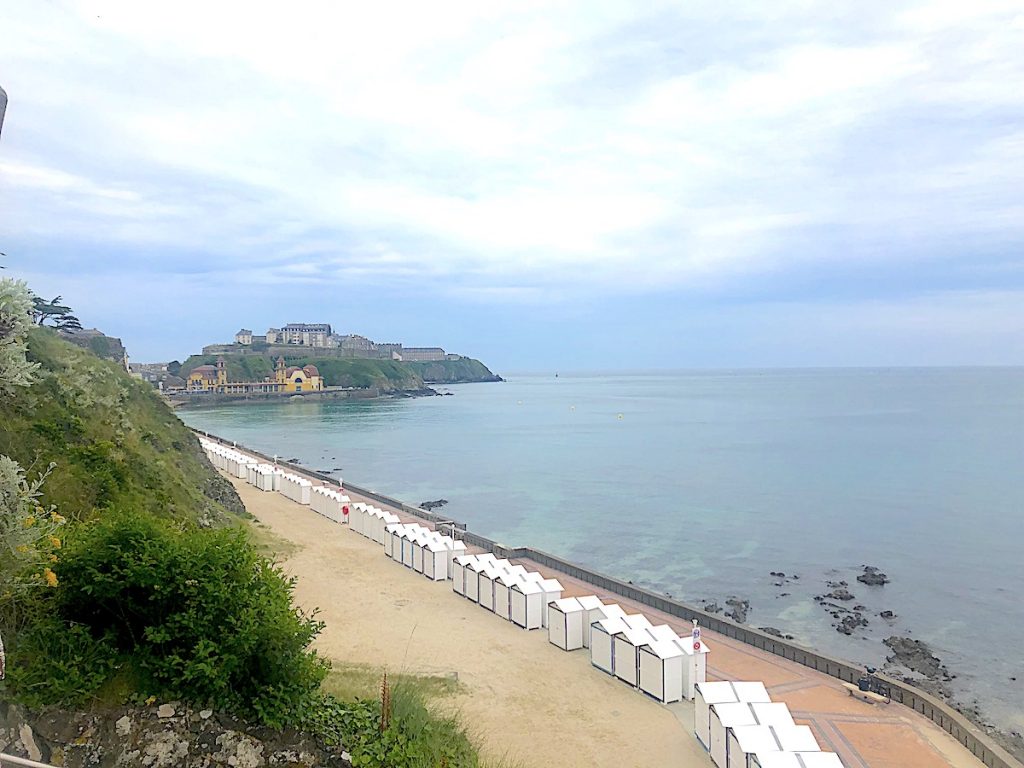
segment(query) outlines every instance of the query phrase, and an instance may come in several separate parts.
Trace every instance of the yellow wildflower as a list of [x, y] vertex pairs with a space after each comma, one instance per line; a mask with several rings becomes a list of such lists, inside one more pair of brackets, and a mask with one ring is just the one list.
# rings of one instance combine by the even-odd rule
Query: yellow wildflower
[[59, 559], [56, 555], [52, 554], [49, 557], [49, 561], [54, 563], [58, 562], [58, 558]]
[[49, 568], [44, 568], [44, 575], [46, 582], [49, 587], [58, 587], [58, 579], [55, 573]]
[[34, 526], [36, 522], [36, 518], [32, 516], [25, 518], [24, 527], [28, 528]]
[[16, 551], [19, 553], [23, 554], [27, 554], [29, 550], [28, 546], [23, 544], [16, 547]]
[[157, 700], [155, 696], [149, 696], [145, 701], [146, 705], [151, 705], [157, 701], [155, 700]]
[[59, 538], [55, 536], [49, 536], [49, 540], [52, 546], [56, 549], [61, 549], [61, 542]]
[[52, 515], [52, 520], [58, 524], [62, 524], [66, 522], [66, 518], [59, 514], [55, 512]]

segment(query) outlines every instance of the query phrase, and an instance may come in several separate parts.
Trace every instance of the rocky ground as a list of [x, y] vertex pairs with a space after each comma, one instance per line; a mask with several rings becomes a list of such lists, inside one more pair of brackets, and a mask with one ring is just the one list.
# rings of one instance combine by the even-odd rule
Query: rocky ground
[[351, 766], [346, 752], [317, 743], [310, 735], [292, 731], [281, 732], [251, 726], [208, 710], [194, 710], [175, 703], [167, 703], [154, 707], [125, 708], [104, 712], [76, 712], [54, 709], [32, 713], [17, 705], [0, 701], [0, 752], [69, 768], [119, 768], [127, 766], [153, 768], [313, 768], [321, 766]]

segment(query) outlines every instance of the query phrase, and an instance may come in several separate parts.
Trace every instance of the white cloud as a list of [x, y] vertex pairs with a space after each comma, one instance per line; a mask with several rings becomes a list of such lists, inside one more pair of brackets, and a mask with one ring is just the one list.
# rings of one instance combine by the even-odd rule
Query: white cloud
[[[1019, 5], [1012, 3], [905, 3], [847, 30], [830, 4], [662, 5], [640, 8], [631, 3], [315, 3], [292, 7], [242, 3], [181, 2], [163, 6], [119, 0], [85, 1], [63, 5], [0, 3], [0, 70], [11, 97], [0, 188], [12, 235], [52, 231], [215, 254], [225, 266], [246, 264], [245, 279], [350, 276], [462, 276], [469, 284], [513, 301], [572, 279], [592, 291], [645, 290], [835, 257], [833, 249], [794, 245], [808, 228], [860, 227], [880, 239], [890, 230], [935, 238], [987, 236], [997, 229], [1019, 243], [1023, 229], [1012, 183], [1022, 168], [1018, 126], [1004, 134], [943, 138], [927, 121], [966, 123], [984, 118], [984, 109], [1014, 109], [1024, 86]], [[874, 143], [897, 158], [923, 153], [912, 165], [873, 164]], [[890, 129], [911, 124], [924, 110], [925, 141]], [[974, 189], [972, 199], [949, 191]]]

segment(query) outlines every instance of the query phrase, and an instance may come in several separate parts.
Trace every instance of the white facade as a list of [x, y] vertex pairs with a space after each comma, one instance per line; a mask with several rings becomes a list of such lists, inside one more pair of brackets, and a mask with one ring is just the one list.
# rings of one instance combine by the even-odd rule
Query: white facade
[[511, 621], [511, 587], [523, 580], [523, 574], [512, 571], [506, 571], [499, 576], [494, 582], [494, 603], [493, 610], [495, 614], [507, 621]]
[[466, 582], [467, 566], [471, 563], [476, 563], [478, 558], [474, 555], [458, 555], [453, 558], [451, 579], [453, 592], [465, 597], [466, 591]]
[[404, 526], [400, 523], [387, 525], [385, 531], [384, 552], [387, 557], [394, 559], [394, 555], [397, 543], [398, 550], [400, 556], [400, 542], [401, 532]]
[[653, 640], [647, 628], [640, 628], [634, 629], [628, 627], [613, 635], [615, 668], [614, 673], [617, 678], [634, 687], [638, 687], [639, 677], [639, 647]]
[[711, 706], [710, 732], [710, 752], [712, 760], [719, 768], [728, 768], [728, 746], [731, 729], [740, 726], [756, 725], [757, 721], [749, 704], [742, 702], [716, 704]]
[[591, 595], [577, 598], [587, 612], [584, 622], [584, 648], [589, 648], [591, 640], [591, 627], [594, 622], [607, 618], [624, 617], [625, 613], [618, 604], [604, 604], [595, 596]]
[[541, 628], [542, 616], [544, 607], [543, 598], [543, 590], [536, 581], [520, 581], [511, 587], [511, 621], [523, 629], [531, 630]]
[[671, 640], [661, 639], [644, 645], [639, 648], [639, 689], [665, 705], [682, 700], [683, 674], [683, 666], [686, 658], [681, 649]]
[[545, 579], [539, 582], [543, 593], [542, 626], [546, 628], [548, 623], [547, 611], [547, 607], [550, 602], [560, 599], [562, 597], [563, 587], [557, 579], [550, 579]]
[[616, 660], [614, 654], [615, 650], [613, 635], [627, 628], [624, 615], [615, 617], [597, 620], [591, 625], [591, 642], [590, 649], [592, 665], [604, 672], [614, 675]]
[[564, 650], [569, 651], [583, 648], [584, 626], [584, 621], [588, 612], [577, 598], [563, 598], [549, 602], [547, 607], [548, 621], [548, 638], [551, 643]]
[[450, 542], [449, 548], [448, 565], [448, 577], [449, 579], [453, 578], [454, 562], [455, 558], [466, 553], [466, 546], [464, 542], [452, 539], [447, 537]]
[[427, 542], [423, 549], [423, 573], [426, 578], [436, 581], [442, 581], [447, 579], [448, 559], [448, 549], [443, 541], [438, 537]]
[[484, 569], [493, 564], [494, 560], [485, 560], [482, 556], [478, 556], [475, 560], [467, 565], [465, 569], [465, 587], [464, 596], [474, 602], [479, 602], [479, 575]]
[[312, 483], [304, 478], [290, 473], [286, 473], [281, 478], [279, 492], [287, 498], [297, 503], [309, 506], [311, 498]]
[[695, 684], [706, 682], [707, 666], [707, 661], [710, 650], [705, 641], [701, 639], [699, 651], [694, 652], [693, 636], [687, 635], [677, 638], [674, 642], [682, 650], [686, 657], [683, 666], [683, 683], [682, 696], [687, 700], [693, 700], [695, 695]]
[[[820, 752], [820, 748], [809, 726], [785, 725], [774, 726], [760, 725], [758, 726], [737, 727], [730, 729], [728, 753], [729, 764], [734, 768], [748, 768], [762, 765], [766, 755], [776, 752], [799, 755], [798, 764], [806, 762], [805, 755], [816, 754], [832, 754]], [[826, 765], [832, 759], [826, 758]]]
[[478, 575], [478, 597], [477, 601], [480, 606], [490, 611], [494, 611], [494, 583], [496, 579], [504, 573], [504, 566], [508, 565], [508, 561], [500, 561], [487, 565]]
[[694, 715], [695, 719], [694, 732], [700, 743], [706, 750], [710, 750], [710, 708], [715, 705], [723, 703], [734, 703], [739, 700], [731, 682], [702, 682], [697, 684], [694, 699]]

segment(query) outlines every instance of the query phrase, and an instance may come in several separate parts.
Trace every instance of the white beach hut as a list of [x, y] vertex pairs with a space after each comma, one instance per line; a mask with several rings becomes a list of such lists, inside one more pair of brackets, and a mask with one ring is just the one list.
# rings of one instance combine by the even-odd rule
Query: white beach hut
[[564, 650], [569, 651], [583, 648], [584, 626], [587, 611], [577, 598], [561, 598], [550, 602], [547, 607], [548, 619], [548, 638], [551, 643]]
[[543, 590], [538, 582], [522, 580], [511, 586], [511, 619], [517, 626], [529, 630], [541, 628], [542, 615], [544, 606], [543, 599]]
[[787, 704], [780, 702], [755, 702], [750, 704], [759, 725], [787, 728], [795, 727], [795, 722]]
[[466, 587], [466, 574], [468, 564], [477, 562], [477, 555], [458, 555], [453, 559], [451, 579], [453, 592], [465, 597]]
[[714, 704], [710, 708], [710, 752], [712, 760], [719, 768], [728, 768], [728, 747], [731, 730], [736, 727], [743, 726], [757, 725], [756, 718], [749, 704], [743, 702]]
[[788, 725], [770, 726], [783, 752], [808, 753], [820, 752], [820, 746], [808, 725]]
[[680, 701], [682, 697], [683, 667], [686, 658], [682, 650], [670, 639], [658, 639], [640, 646], [639, 651], [639, 689], [661, 703], [667, 704]]
[[775, 751], [755, 752], [750, 757], [749, 762], [753, 768], [804, 768], [796, 754]]
[[673, 642], [680, 638], [678, 636], [673, 628], [666, 624], [657, 625], [651, 626], [648, 630], [654, 640]]
[[400, 519], [396, 514], [382, 510], [380, 517], [380, 521], [377, 525], [377, 529], [375, 539], [378, 543], [383, 545], [385, 541], [385, 534], [387, 526], [400, 523]]
[[780, 746], [770, 726], [763, 725], [734, 726], [729, 735], [729, 742], [727, 752], [729, 765], [735, 768], [747, 768], [756, 763], [756, 756], [780, 751]]
[[494, 613], [507, 621], [511, 621], [511, 587], [522, 580], [524, 574], [516, 570], [521, 567], [516, 565], [515, 569], [505, 571], [494, 581]]
[[487, 565], [478, 575], [478, 602], [480, 606], [490, 611], [494, 611], [494, 600], [495, 596], [494, 587], [495, 582], [505, 571], [504, 566], [508, 566], [508, 561], [500, 561]]
[[650, 629], [652, 626], [651, 622], [642, 614], [626, 614], [624, 617], [624, 621], [627, 627], [634, 629]]
[[547, 607], [550, 602], [560, 599], [562, 597], [563, 587], [557, 579], [549, 578], [539, 582], [543, 593], [542, 626], [546, 628], [548, 623], [547, 611]]
[[700, 682], [695, 685], [694, 709], [694, 732], [700, 743], [706, 750], [710, 750], [710, 729], [711, 707], [719, 704], [734, 703], [739, 700], [732, 683], [726, 681]]
[[404, 526], [400, 523], [394, 523], [386, 526], [385, 533], [384, 552], [387, 557], [394, 559], [395, 548], [397, 544], [400, 557], [400, 540], [401, 532]]
[[423, 561], [423, 573], [426, 578], [435, 581], [442, 581], [447, 579], [448, 550], [441, 538], [432, 538], [424, 545], [422, 557]]
[[415, 541], [418, 534], [418, 527], [409, 526], [407, 525], [402, 533], [400, 544], [401, 544], [401, 561], [407, 568], [413, 568]]
[[590, 648], [591, 625], [596, 621], [607, 618], [624, 617], [625, 613], [618, 604], [611, 604], [605, 605], [595, 594], [576, 598], [587, 612], [584, 621], [583, 648]]
[[707, 660], [710, 650], [706, 642], [702, 638], [699, 650], [695, 651], [692, 636], [684, 635], [674, 641], [686, 656], [683, 666], [683, 685], [682, 694], [684, 699], [693, 701], [695, 694], [695, 685], [706, 681], [707, 667]]
[[[800, 768], [807, 766], [830, 768], [841, 765], [834, 753], [822, 752], [809, 726], [793, 726], [758, 726], [754, 728], [736, 728], [730, 733], [729, 752], [730, 765], [740, 768], [763, 768], [771, 763], [769, 756], [778, 753], [794, 755], [798, 757], [795, 764]], [[755, 735], [746, 732], [757, 730]], [[825, 754], [829, 757], [817, 757]]]
[[737, 700], [741, 702], [752, 703], [771, 702], [771, 699], [762, 681], [734, 681], [730, 683], [736, 693]]
[[479, 602], [479, 576], [482, 571], [493, 564], [493, 559], [486, 559], [482, 556], [479, 556], [465, 566], [465, 579], [464, 596], [474, 602]]
[[591, 639], [590, 652], [592, 665], [604, 672], [614, 675], [615, 669], [615, 649], [613, 637], [616, 633], [629, 628], [625, 622], [625, 616], [617, 616], [609, 618], [601, 619], [594, 622], [591, 627]]
[[445, 537], [447, 546], [449, 550], [448, 561], [448, 578], [454, 578], [454, 566], [455, 558], [466, 554], [466, 546], [465, 542], [454, 539], [450, 537]]
[[648, 628], [635, 628], [627, 627], [613, 635], [615, 667], [614, 673], [617, 678], [633, 687], [638, 687], [639, 677], [639, 648], [653, 640]]

